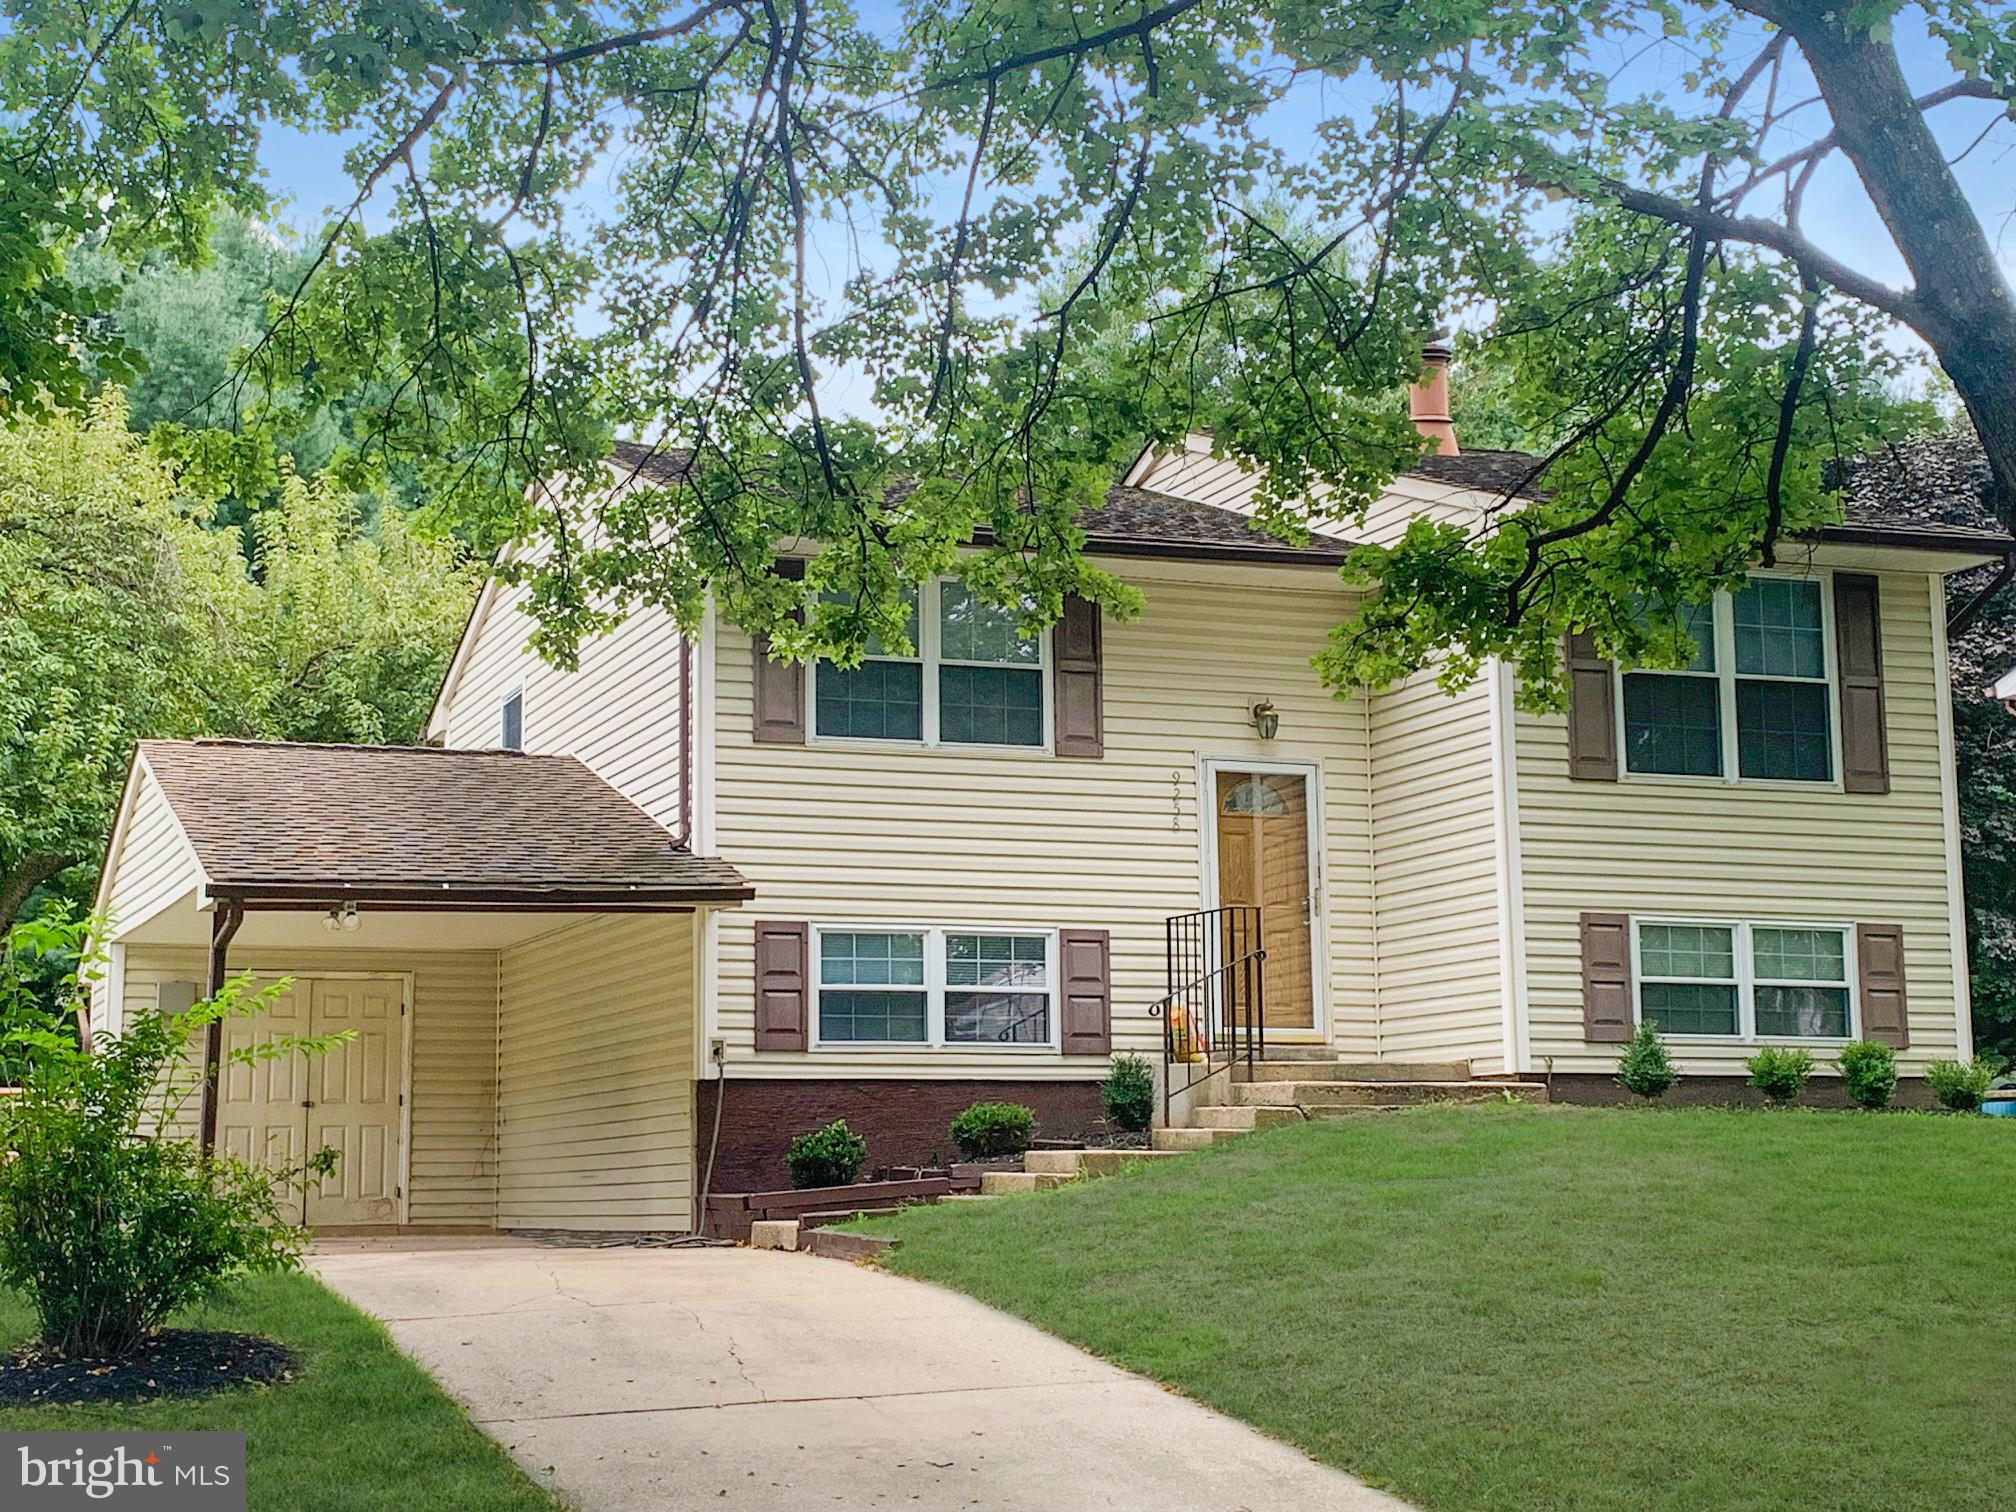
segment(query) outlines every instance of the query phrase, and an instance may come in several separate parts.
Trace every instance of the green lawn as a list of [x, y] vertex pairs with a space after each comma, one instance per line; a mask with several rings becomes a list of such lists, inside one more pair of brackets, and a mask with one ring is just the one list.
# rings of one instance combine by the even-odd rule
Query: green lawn
[[[233, 1391], [202, 1400], [119, 1407], [57, 1407], [0, 1411], [0, 1428], [8, 1431], [155, 1428], [246, 1432], [248, 1504], [256, 1512], [379, 1512], [394, 1507], [462, 1512], [549, 1512], [560, 1504], [531, 1483], [418, 1366], [397, 1352], [382, 1328], [307, 1276], [257, 1277], [218, 1303], [176, 1321], [183, 1326], [261, 1332], [287, 1343], [298, 1355], [297, 1376], [290, 1384]], [[0, 1290], [0, 1352], [8, 1352], [32, 1334], [32, 1314], [20, 1297]]]
[[1289, 1127], [1100, 1181], [984, 1205], [916, 1209], [862, 1226], [902, 1237], [889, 1268], [958, 1287], [1432, 1508], [1955, 1508], [2011, 1505], [2009, 1449], [2016, 1440], [2016, 1123], [1924, 1115], [1487, 1108], [1413, 1112]]

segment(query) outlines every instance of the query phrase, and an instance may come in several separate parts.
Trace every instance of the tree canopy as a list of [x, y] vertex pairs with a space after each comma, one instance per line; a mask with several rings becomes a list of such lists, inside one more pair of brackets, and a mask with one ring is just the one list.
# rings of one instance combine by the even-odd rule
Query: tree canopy
[[16, 916], [36, 888], [68, 869], [96, 862], [137, 739], [198, 734], [398, 743], [416, 738], [472, 591], [450, 545], [416, 539], [393, 511], [366, 534], [346, 493], [284, 474], [276, 503], [257, 517], [251, 562], [241, 555], [237, 533], [204, 530], [172, 467], [129, 428], [122, 396], [112, 389], [88, 410], [0, 428], [0, 751], [0, 931]]
[[[1984, 226], [2008, 207], [1970, 201], [1937, 128], [1957, 111], [1999, 119], [2016, 89], [2016, 22], [2000, 4], [1740, 0], [1734, 4], [1230, 4], [1209, 0], [908, 4], [875, 15], [829, 0], [685, 0], [685, 4], [200, 0], [174, 7], [5, 0], [0, 79], [7, 115], [0, 277], [11, 296], [4, 397], [17, 407], [74, 396], [94, 292], [65, 269], [68, 244], [199, 256], [219, 207], [260, 208], [265, 134], [276, 124], [340, 136], [356, 188], [238, 363], [229, 393], [254, 422], [368, 388], [346, 474], [403, 463], [440, 513], [481, 543], [544, 536], [532, 577], [544, 648], [559, 657], [638, 602], [660, 603], [691, 624], [706, 594], [789, 652], [855, 653], [870, 634], [901, 638], [900, 584], [948, 567], [977, 524], [999, 543], [956, 565], [981, 591], [1046, 619], [1070, 589], [1127, 613], [1132, 592], [1082, 559], [1071, 517], [1139, 449], [1199, 431], [1262, 474], [1263, 518], [1290, 535], [1317, 518], [1350, 520], [1419, 446], [1394, 400], [1432, 326], [1459, 316], [1512, 366], [1508, 406], [1555, 441], [1479, 538], [1422, 529], [1355, 564], [1382, 606], [1341, 632], [1321, 668], [1341, 688], [1496, 655], [1516, 663], [1533, 698], [1556, 691], [1558, 632], [1578, 622], [1626, 658], [1670, 653], [1671, 631], [1633, 606], [1695, 600], [1827, 513], [1821, 462], [1867, 444], [1886, 421], [1872, 404], [1906, 335], [1930, 350], [1986, 444], [1998, 511], [2016, 520], [2016, 304]], [[1806, 194], [1845, 162], [1910, 278], [1895, 288], [1804, 226]], [[681, 478], [614, 497], [596, 460], [621, 430], [689, 457]], [[803, 533], [826, 545], [806, 590], [765, 572], [775, 540]], [[1944, 76], [1912, 84], [1894, 44], [1900, 29], [1929, 33]], [[831, 587], [848, 602], [791, 624], [801, 594]]]

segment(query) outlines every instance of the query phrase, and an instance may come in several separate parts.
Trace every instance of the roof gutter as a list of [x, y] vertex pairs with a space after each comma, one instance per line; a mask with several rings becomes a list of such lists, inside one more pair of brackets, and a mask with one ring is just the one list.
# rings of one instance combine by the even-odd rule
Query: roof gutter
[[749, 884], [696, 887], [652, 885], [609, 885], [576, 887], [524, 887], [447, 883], [239, 883], [213, 882], [208, 894], [221, 902], [256, 911], [325, 909], [347, 903], [370, 903], [418, 911], [472, 911], [487, 910], [633, 912], [684, 910], [697, 905], [746, 902], [757, 896]]

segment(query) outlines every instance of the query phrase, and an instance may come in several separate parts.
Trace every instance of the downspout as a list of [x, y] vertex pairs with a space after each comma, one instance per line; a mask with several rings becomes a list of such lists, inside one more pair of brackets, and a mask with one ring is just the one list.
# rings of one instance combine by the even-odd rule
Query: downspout
[[692, 684], [694, 665], [692, 641], [682, 634], [680, 644], [678, 717], [679, 721], [680, 771], [677, 843], [688, 850], [692, 849], [695, 777], [694, 762], [696, 747], [692, 726], [693, 701]]
[[[222, 1039], [222, 1021], [214, 1017], [205, 1030], [204, 1077], [201, 1102], [200, 1151], [206, 1161], [213, 1155], [216, 1138]], [[245, 909], [241, 899], [223, 899], [213, 918], [213, 932], [208, 961], [205, 1000], [214, 999], [223, 988], [228, 947], [243, 921]]]

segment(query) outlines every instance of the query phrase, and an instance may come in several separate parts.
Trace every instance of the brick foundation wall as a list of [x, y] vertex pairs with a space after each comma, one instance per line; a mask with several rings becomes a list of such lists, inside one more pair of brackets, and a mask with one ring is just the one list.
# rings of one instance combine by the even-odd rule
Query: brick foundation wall
[[956, 1156], [947, 1128], [955, 1115], [975, 1101], [1017, 1102], [1035, 1109], [1040, 1138], [1072, 1138], [1104, 1127], [1099, 1081], [917, 1080], [832, 1079], [824, 1080], [730, 1078], [726, 1083], [710, 1079], [696, 1083], [695, 1188], [706, 1163], [718, 1089], [726, 1088], [711, 1190], [720, 1193], [777, 1189], [791, 1185], [783, 1160], [792, 1138], [841, 1118], [868, 1143], [864, 1175], [881, 1166], [936, 1163]]
[[[1767, 1103], [1762, 1093], [1748, 1084], [1744, 1076], [1686, 1076], [1660, 1100], [1664, 1105], [1764, 1107]], [[1561, 1074], [1549, 1082], [1553, 1102], [1584, 1105], [1616, 1105], [1637, 1103], [1640, 1099], [1616, 1084], [1612, 1077], [1595, 1074]], [[1852, 1106], [1838, 1078], [1815, 1076], [1797, 1101], [1800, 1106], [1847, 1108]], [[1901, 1108], [1928, 1109], [1939, 1106], [1923, 1077], [1901, 1077], [1890, 1106]]]

